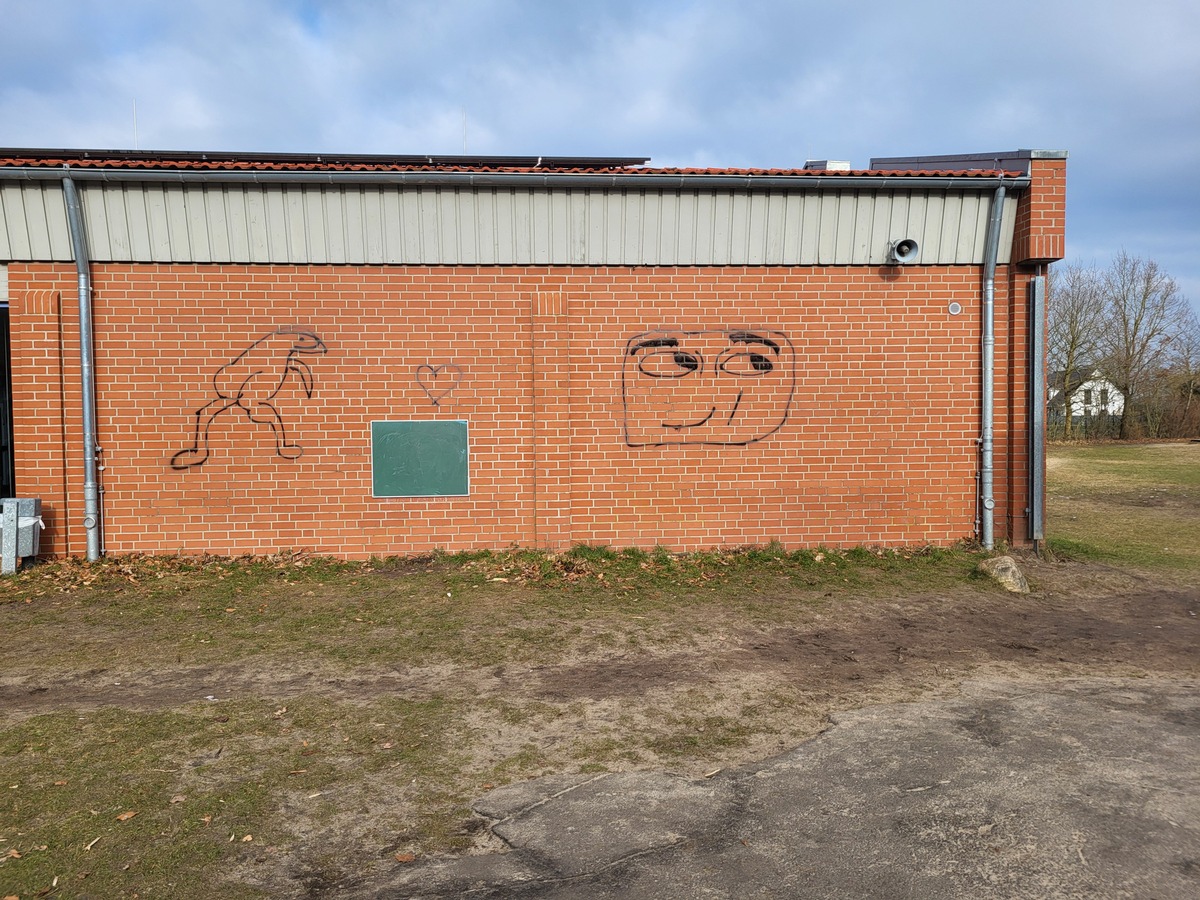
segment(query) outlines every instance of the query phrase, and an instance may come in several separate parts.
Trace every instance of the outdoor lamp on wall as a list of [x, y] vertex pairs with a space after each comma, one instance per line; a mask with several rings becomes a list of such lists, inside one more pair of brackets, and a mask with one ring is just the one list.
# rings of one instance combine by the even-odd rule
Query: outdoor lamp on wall
[[906, 238], [892, 241], [889, 246], [889, 262], [893, 264], [903, 264], [916, 261], [920, 245], [914, 239]]

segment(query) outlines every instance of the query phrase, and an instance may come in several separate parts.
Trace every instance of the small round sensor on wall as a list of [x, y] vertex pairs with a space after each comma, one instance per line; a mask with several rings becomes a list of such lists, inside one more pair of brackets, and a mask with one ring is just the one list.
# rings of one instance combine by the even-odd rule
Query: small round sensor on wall
[[961, 304], [957, 302], [953, 302], [949, 304], [948, 311], [950, 315], [956, 316], [961, 314], [963, 308]]

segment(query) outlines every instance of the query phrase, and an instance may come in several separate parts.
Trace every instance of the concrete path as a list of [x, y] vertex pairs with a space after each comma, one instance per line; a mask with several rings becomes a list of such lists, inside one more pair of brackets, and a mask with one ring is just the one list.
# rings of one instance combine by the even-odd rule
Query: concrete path
[[956, 699], [868, 708], [837, 717], [830, 731], [786, 754], [700, 782], [647, 773], [547, 778], [495, 790], [473, 804], [507, 846], [503, 852], [430, 862], [403, 870], [388, 885], [372, 885], [362, 898], [625, 898], [641, 900], [700, 898], [871, 898], [937, 900], [944, 898], [1136, 898], [1140, 900], [1194, 900], [1200, 896], [1200, 681], [1131, 680], [1037, 685], [1004, 682], [970, 683]]

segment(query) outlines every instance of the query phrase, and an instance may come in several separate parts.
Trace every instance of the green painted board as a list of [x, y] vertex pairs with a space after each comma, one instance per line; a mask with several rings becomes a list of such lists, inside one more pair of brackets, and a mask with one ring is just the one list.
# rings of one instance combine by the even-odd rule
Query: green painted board
[[468, 430], [466, 421], [450, 420], [425, 421], [376, 421], [371, 423], [372, 445], [372, 481], [374, 497], [464, 496], [469, 494], [468, 471]]

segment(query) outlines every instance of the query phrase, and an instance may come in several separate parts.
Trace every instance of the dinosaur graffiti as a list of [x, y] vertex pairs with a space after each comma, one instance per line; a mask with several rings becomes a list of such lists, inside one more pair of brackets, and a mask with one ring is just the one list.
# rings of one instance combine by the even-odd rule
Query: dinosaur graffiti
[[314, 386], [313, 373], [301, 356], [327, 353], [326, 344], [313, 332], [282, 327], [257, 340], [235, 358], [218, 369], [211, 380], [217, 397], [194, 412], [195, 425], [192, 445], [172, 456], [171, 467], [181, 470], [204, 464], [209, 455], [208, 433], [213, 421], [224, 412], [234, 407], [240, 407], [252, 422], [268, 425], [274, 433], [277, 454], [284, 459], [297, 459], [303, 454], [303, 448], [288, 439], [285, 423], [273, 401], [291, 374], [299, 379], [308, 398], [312, 397]]

